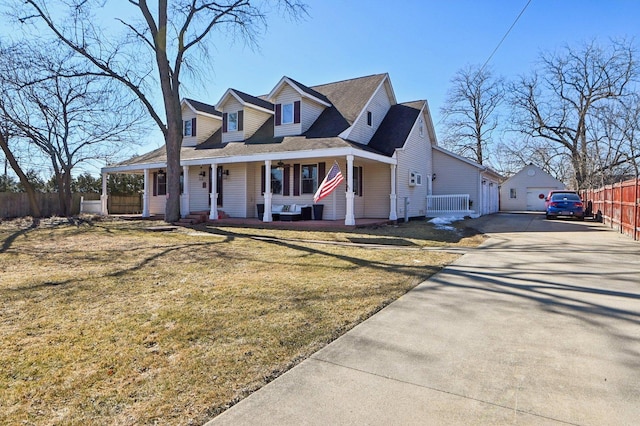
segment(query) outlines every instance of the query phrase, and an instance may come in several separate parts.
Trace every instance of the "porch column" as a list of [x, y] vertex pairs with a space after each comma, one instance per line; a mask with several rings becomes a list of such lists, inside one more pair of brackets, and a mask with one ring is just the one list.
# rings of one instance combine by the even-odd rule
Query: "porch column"
[[150, 217], [149, 206], [149, 196], [150, 180], [150, 176], [149, 169], [145, 167], [144, 172], [144, 177], [143, 194], [142, 217]]
[[345, 225], [355, 225], [354, 206], [353, 176], [353, 167], [354, 155], [347, 155], [347, 183], [346, 200], [346, 204]]
[[390, 209], [389, 220], [397, 220], [397, 205], [396, 182], [396, 168], [397, 168], [396, 164], [391, 164], [390, 167], [391, 171], [390, 172], [391, 181], [390, 196]]
[[102, 173], [102, 184], [101, 205], [101, 215], [105, 215], [104, 216], [108, 215], [108, 210], [107, 203], [108, 199], [107, 190], [108, 174], [106, 173]]
[[210, 205], [210, 209], [209, 220], [218, 220], [217, 197], [218, 199], [217, 188], [217, 168], [218, 166], [216, 162], [210, 164], [211, 168], [210, 172], [211, 174], [211, 182]]
[[271, 177], [271, 160], [265, 160], [265, 174], [264, 178], [265, 180], [264, 207], [263, 222], [270, 222], [273, 220], [271, 211], [272, 203]]
[[183, 166], [183, 192], [180, 198], [181, 202], [180, 205], [181, 217], [184, 218], [190, 214], [190, 209], [189, 186], [189, 166]]

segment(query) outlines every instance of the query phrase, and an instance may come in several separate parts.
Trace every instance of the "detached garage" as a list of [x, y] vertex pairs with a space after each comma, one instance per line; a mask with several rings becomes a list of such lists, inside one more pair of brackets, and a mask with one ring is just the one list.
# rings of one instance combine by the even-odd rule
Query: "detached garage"
[[545, 211], [544, 199], [550, 190], [566, 189], [564, 184], [533, 164], [529, 164], [520, 171], [502, 183], [500, 190], [500, 209], [503, 211]]

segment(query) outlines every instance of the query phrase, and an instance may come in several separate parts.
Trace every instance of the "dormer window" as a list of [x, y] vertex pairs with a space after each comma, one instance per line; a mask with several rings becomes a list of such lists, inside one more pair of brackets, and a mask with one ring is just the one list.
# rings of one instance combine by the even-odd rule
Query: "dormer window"
[[367, 111], [367, 125], [371, 127], [372, 125], [372, 113], [371, 111]]
[[275, 109], [275, 125], [278, 126], [288, 124], [296, 124], [300, 123], [300, 115], [301, 101], [296, 101], [292, 103], [282, 104], [276, 104]]
[[196, 136], [196, 119], [194, 118], [190, 120], [185, 120], [183, 123], [183, 135], [186, 136]]
[[282, 124], [292, 124], [294, 121], [294, 105], [293, 103], [289, 103], [287, 104], [282, 104]]
[[222, 132], [224, 133], [228, 132], [243, 131], [243, 112], [241, 109], [240, 111], [229, 113], [223, 113], [223, 123]]
[[227, 130], [230, 132], [239, 130], [238, 129], [238, 112], [228, 113], [228, 123]]

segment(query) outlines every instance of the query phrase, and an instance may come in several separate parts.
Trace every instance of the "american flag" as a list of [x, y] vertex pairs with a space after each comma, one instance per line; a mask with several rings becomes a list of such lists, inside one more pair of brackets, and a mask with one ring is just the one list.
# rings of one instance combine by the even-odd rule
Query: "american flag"
[[316, 203], [321, 199], [325, 197], [331, 193], [344, 179], [337, 162], [334, 162], [333, 166], [332, 166], [327, 175], [322, 182], [314, 196], [314, 203]]

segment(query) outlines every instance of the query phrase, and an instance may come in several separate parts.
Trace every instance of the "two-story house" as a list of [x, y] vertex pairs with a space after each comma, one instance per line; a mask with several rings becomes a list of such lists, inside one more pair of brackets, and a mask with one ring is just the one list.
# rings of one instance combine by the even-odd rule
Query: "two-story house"
[[[430, 112], [426, 100], [398, 104], [388, 74], [379, 74], [309, 87], [284, 76], [267, 95], [255, 96], [229, 88], [214, 106], [188, 99], [182, 102], [184, 140], [181, 155], [183, 186], [181, 200], [181, 213], [184, 217], [191, 212], [208, 211], [210, 220], [216, 220], [223, 211], [226, 216], [243, 218], [258, 217], [265, 221], [273, 220], [272, 209], [274, 205], [312, 205], [314, 194], [331, 166], [337, 162], [345, 178], [335, 191], [320, 201], [323, 205], [323, 220], [344, 220], [345, 225], [354, 225], [357, 218], [383, 218], [391, 220], [428, 215], [435, 183], [446, 186], [446, 182], [434, 180], [434, 148], [437, 144]], [[163, 213], [166, 199], [166, 154], [162, 148], [102, 170], [104, 179], [108, 173], [144, 173], [143, 216]], [[454, 209], [460, 214], [479, 214], [488, 212], [474, 212], [466, 205]], [[483, 196], [479, 193], [467, 194], [467, 199]], [[479, 167], [477, 172], [487, 174], [486, 168]]]

